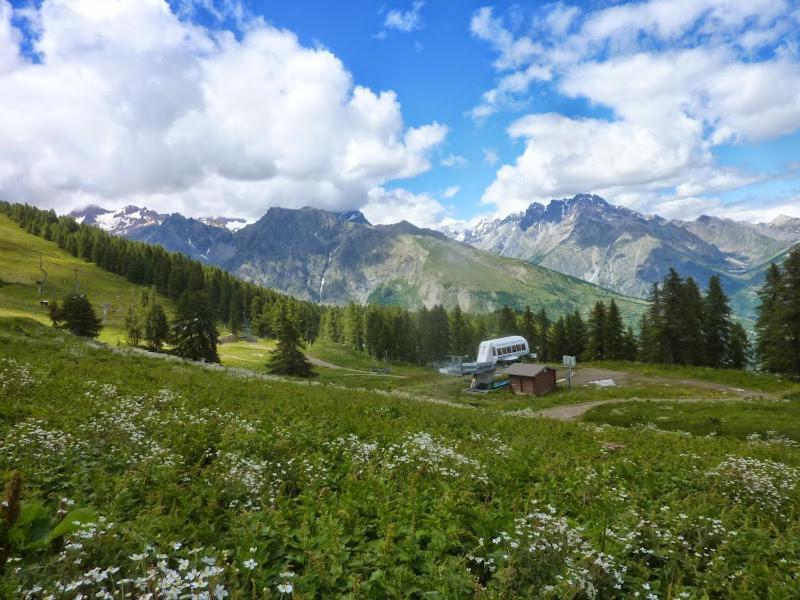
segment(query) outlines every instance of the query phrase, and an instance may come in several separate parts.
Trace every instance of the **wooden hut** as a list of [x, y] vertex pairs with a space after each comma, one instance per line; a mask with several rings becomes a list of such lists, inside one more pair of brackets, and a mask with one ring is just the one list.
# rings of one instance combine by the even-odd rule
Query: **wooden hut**
[[511, 389], [516, 394], [530, 394], [541, 395], [546, 394], [552, 391], [556, 388], [556, 378], [557, 370], [542, 364], [537, 364], [515, 363], [502, 372], [509, 376]]

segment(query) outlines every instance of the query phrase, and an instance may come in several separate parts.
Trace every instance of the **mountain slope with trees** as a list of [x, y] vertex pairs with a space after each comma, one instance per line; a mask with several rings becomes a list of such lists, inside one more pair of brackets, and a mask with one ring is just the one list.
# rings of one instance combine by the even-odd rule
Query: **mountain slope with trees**
[[358, 212], [336, 213], [307, 207], [299, 210], [272, 208], [257, 222], [234, 232], [175, 214], [158, 223], [128, 232], [131, 238], [162, 246], [208, 264], [218, 266], [246, 280], [314, 302], [343, 305], [351, 302], [396, 305], [412, 309], [442, 305], [450, 309], [457, 305], [469, 312], [491, 311], [507, 305], [520, 309], [527, 305], [541, 306], [554, 313], [572, 311], [587, 303], [614, 298], [627, 319], [635, 321], [644, 306], [637, 301], [547, 269], [480, 251], [467, 245], [458, 243], [435, 231], [418, 228], [409, 223], [373, 226]]

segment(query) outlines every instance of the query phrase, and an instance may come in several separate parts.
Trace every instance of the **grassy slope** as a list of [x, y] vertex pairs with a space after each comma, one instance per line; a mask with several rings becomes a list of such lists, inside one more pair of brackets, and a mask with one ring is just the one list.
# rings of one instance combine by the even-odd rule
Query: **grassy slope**
[[[89, 569], [117, 567], [101, 584], [118, 593], [124, 577], [144, 576], [160, 551], [180, 582], [188, 579], [177, 560], [202, 568], [199, 557], [215, 558], [222, 571], [204, 578], [228, 588], [231, 599], [276, 593], [288, 569], [298, 597], [472, 597], [480, 586], [485, 598], [535, 597], [559, 575], [576, 582], [584, 565], [605, 595], [631, 596], [648, 588], [660, 597], [791, 597], [800, 594], [795, 570], [800, 562], [800, 496], [796, 488], [800, 451], [780, 445], [755, 446], [729, 438], [704, 439], [649, 431], [606, 429], [502, 415], [499, 411], [458, 408], [334, 386], [255, 378], [245, 374], [104, 349], [30, 321], [0, 319], [0, 470], [21, 469], [26, 478], [25, 500], [40, 499], [51, 512], [64, 496], [113, 522], [108, 535], [88, 534], [66, 550], [67, 561], [48, 551], [25, 553], [0, 582], [0, 596], [38, 584], [45, 588], [82, 578]], [[569, 535], [582, 536], [588, 547], [571, 538], [564, 550], [577, 564], [570, 570], [563, 554], [543, 549], [530, 555], [531, 537], [514, 549], [515, 519], [544, 508], [524, 529], [560, 545]], [[627, 567], [618, 592], [594, 560], [602, 547], [613, 564]], [[494, 574], [467, 557], [471, 555], [496, 561]], [[722, 469], [717, 468], [732, 456], [754, 459]], [[156, 548], [145, 558], [130, 557], [150, 544]], [[606, 441], [623, 445], [615, 451], [603, 451]], [[80, 589], [87, 594], [101, 585], [89, 582]], [[561, 588], [556, 597], [571, 597], [574, 591]], [[547, 504], [564, 523], [552, 522]], [[788, 485], [774, 495], [768, 485]], [[494, 539], [508, 531], [512, 540]]]
[[418, 303], [425, 294], [425, 285], [431, 281], [451, 294], [444, 299], [444, 305], [452, 306], [463, 300], [458, 294], [469, 294], [472, 310], [492, 310], [506, 304], [520, 309], [529, 304], [534, 309], [544, 306], [553, 316], [576, 310], [586, 311], [598, 300], [609, 301], [613, 299], [618, 303], [625, 319], [632, 323], [636, 321], [646, 306], [646, 302], [615, 293], [566, 275], [521, 261], [478, 250], [469, 246], [425, 236], [410, 236], [424, 250], [425, 260], [422, 267], [421, 281], [411, 286], [405, 281], [388, 281], [374, 292], [371, 299], [385, 303], [403, 304]]
[[607, 404], [593, 409], [584, 417], [587, 421], [623, 427], [653, 427], [662, 430], [687, 432], [699, 436], [725, 436], [745, 440], [754, 435], [764, 440], [775, 438], [776, 434], [800, 444], [800, 401], [779, 401], [750, 400], [721, 404], [708, 402], [674, 403], [633, 402], [622, 405]]
[[[39, 267], [39, 253], [42, 253], [43, 267], [47, 270], [48, 280], [41, 297], [45, 299], [60, 299], [75, 289], [75, 271], [77, 269], [81, 292], [87, 294], [97, 313], [102, 317], [104, 304], [108, 304], [108, 318], [99, 339], [112, 344], [125, 339], [124, 326], [124, 316], [128, 307], [139, 295], [143, 287], [128, 282], [124, 277], [107, 272], [93, 264], [74, 257], [62, 250], [54, 243], [29, 234], [3, 215], [0, 215], [0, 279], [8, 283], [0, 286], [0, 316], [20, 316], [29, 317], [43, 323], [50, 323], [46, 309], [40, 308], [36, 282], [43, 277]], [[163, 300], [168, 309], [172, 305], [169, 301]]]

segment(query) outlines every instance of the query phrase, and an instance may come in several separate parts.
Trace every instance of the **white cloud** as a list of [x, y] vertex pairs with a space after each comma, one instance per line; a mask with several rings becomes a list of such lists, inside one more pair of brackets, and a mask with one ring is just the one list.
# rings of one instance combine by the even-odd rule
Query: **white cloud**
[[441, 159], [440, 164], [446, 167], [461, 167], [465, 166], [469, 163], [466, 158], [460, 155], [453, 154], [449, 154]]
[[162, 0], [45, 0], [35, 14], [29, 14], [40, 27], [41, 34], [32, 42], [39, 61], [19, 58], [20, 33], [10, 27], [11, 9], [6, 0], [0, 0], [0, 192], [6, 198], [62, 208], [89, 201], [112, 205], [133, 202], [195, 215], [221, 212], [250, 217], [260, 216], [269, 205], [298, 206], [309, 204], [336, 210], [359, 207], [375, 186], [421, 173], [430, 168], [430, 152], [443, 141], [448, 128], [436, 123], [409, 128], [404, 124], [399, 100], [392, 91], [376, 92], [356, 84], [340, 60], [325, 48], [304, 48], [293, 34], [250, 19], [239, 37], [223, 30], [213, 32], [178, 18]]
[[704, 160], [701, 149], [694, 143], [697, 124], [687, 121], [683, 123], [683, 129], [669, 137], [647, 128], [624, 122], [610, 122], [594, 119], [571, 119], [555, 113], [528, 115], [513, 123], [509, 129], [510, 136], [525, 140], [525, 150], [517, 159], [514, 165], [504, 165], [498, 171], [495, 180], [484, 193], [483, 202], [495, 205], [505, 214], [523, 209], [535, 199], [569, 196], [589, 190], [594, 191], [623, 186], [645, 186], [652, 181], [672, 178], [688, 166]]
[[494, 148], [484, 148], [483, 153], [483, 159], [486, 164], [490, 166], [496, 165], [500, 161], [499, 156], [497, 152]]
[[384, 27], [388, 29], [394, 29], [401, 32], [406, 33], [422, 28], [423, 24], [421, 14], [421, 10], [424, 5], [424, 1], [416, 0], [412, 5], [410, 9], [406, 10], [394, 9], [389, 11], [385, 18]]
[[372, 224], [390, 224], [405, 220], [419, 227], [437, 228], [446, 215], [446, 209], [441, 203], [427, 194], [415, 194], [402, 188], [388, 189], [381, 187], [376, 187], [369, 191], [369, 201], [360, 209], [366, 217]]
[[513, 29], [486, 7], [475, 12], [470, 27], [472, 34], [490, 44], [496, 54], [497, 81], [471, 112], [473, 117], [486, 117], [501, 110], [525, 106], [532, 85], [548, 81], [555, 91], [609, 111], [607, 119], [576, 119], [538, 112], [516, 121], [509, 129], [510, 136], [524, 140], [524, 150], [513, 164], [503, 165], [482, 198], [504, 214], [547, 198], [583, 192], [616, 194], [634, 207], [650, 207], [660, 202], [664, 212], [690, 211], [708, 200], [701, 196], [740, 187], [776, 174], [743, 173], [715, 164], [714, 149], [721, 144], [750, 144], [790, 134], [800, 128], [800, 13], [784, 0], [653, 0], [617, 5], [587, 13], [558, 4], [548, 6], [527, 32]]
[[457, 185], [453, 185], [446, 188], [441, 194], [442, 198], [450, 199], [457, 195], [460, 191], [461, 187]]

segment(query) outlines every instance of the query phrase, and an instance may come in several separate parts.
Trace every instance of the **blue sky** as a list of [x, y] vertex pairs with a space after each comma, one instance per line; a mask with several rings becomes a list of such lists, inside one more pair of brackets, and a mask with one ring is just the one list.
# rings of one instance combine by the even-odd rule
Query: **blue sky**
[[256, 218], [272, 205], [320, 207], [335, 210], [361, 208], [373, 222], [390, 222], [405, 218], [426, 226], [463, 226], [483, 215], [502, 215], [523, 209], [531, 202], [589, 192], [645, 212], [686, 219], [705, 213], [763, 222], [783, 212], [800, 216], [800, 9], [797, 0], [665, 0], [552, 3], [399, 1], [380, 4], [363, 0], [274, 2], [227, 0], [0, 0], [0, 193], [6, 198], [66, 209], [91, 203], [112, 207], [130, 203], [195, 215], [218, 214]]

